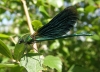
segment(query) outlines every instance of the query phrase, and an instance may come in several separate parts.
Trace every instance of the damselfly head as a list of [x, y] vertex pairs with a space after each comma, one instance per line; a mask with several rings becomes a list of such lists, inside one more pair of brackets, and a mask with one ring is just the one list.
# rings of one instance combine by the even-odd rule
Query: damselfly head
[[30, 35], [31, 34], [26, 34], [20, 38], [18, 42], [18, 44], [24, 43], [26, 44], [30, 44], [35, 41], [34, 40]]
[[19, 39], [18, 44], [24, 43], [24, 39]]

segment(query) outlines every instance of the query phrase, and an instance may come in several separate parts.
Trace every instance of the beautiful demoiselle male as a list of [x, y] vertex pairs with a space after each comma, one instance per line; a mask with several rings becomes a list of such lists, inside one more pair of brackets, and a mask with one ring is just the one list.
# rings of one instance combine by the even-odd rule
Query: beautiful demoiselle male
[[67, 35], [67, 33], [74, 25], [78, 19], [77, 9], [76, 11], [75, 7], [71, 6], [70, 6], [66, 8], [61, 12], [54, 17], [50, 22], [39, 29], [33, 34], [31, 35], [27, 35], [24, 39], [22, 36], [22, 39], [20, 39], [19, 43], [23, 43], [30, 44], [33, 42], [38, 42], [47, 40], [51, 40], [56, 39], [69, 37], [78, 36], [91, 36], [91, 34], [77, 34]]

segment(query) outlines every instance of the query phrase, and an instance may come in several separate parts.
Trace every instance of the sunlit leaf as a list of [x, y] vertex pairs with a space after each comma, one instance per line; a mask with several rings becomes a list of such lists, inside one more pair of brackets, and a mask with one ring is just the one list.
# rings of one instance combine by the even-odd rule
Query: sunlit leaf
[[5, 39], [11, 37], [8, 35], [4, 34], [0, 34], [0, 38], [3, 39], [1, 38]]
[[48, 3], [53, 6], [57, 8], [61, 7], [62, 5], [63, 7], [63, 2], [65, 1], [61, 0], [48, 0]]
[[72, 5], [74, 5], [80, 2], [85, 1], [83, 0], [71, 0]]
[[32, 55], [34, 56], [25, 56], [21, 59], [20, 64], [21, 66], [25, 67], [28, 72], [38, 72], [42, 70], [41, 60], [42, 61], [40, 58], [40, 56], [36, 56]]
[[47, 12], [44, 7], [45, 6], [40, 6], [39, 9], [39, 11], [43, 13], [47, 16], [49, 16]]
[[91, 37], [95, 40], [100, 40], [100, 36], [95, 34], [96, 35], [94, 35]]
[[85, 8], [85, 13], [93, 12], [95, 8], [95, 6], [90, 5]]
[[32, 23], [33, 27], [35, 31], [42, 27], [43, 26], [42, 23], [38, 20], [33, 20]]
[[45, 56], [44, 63], [42, 63], [46, 66], [48, 66], [53, 69], [54, 69], [54, 68], [58, 70], [58, 72], [61, 72], [62, 70], [62, 63], [60, 59], [58, 58], [60, 57], [55, 57], [50, 55], [46, 57]]
[[12, 64], [0, 64], [0, 68], [10, 67], [13, 68], [11, 67], [16, 67], [18, 65]]

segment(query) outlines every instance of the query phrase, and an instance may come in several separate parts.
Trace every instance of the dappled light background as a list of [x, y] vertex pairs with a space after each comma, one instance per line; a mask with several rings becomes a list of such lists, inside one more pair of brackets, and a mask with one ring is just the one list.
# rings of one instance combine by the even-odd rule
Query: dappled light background
[[[65, 72], [69, 70], [75, 65], [83, 66], [84, 67], [94, 72], [99, 72], [100, 70], [100, 31], [100, 0], [26, 0], [29, 14], [31, 19], [31, 21], [37, 20], [41, 22], [44, 25], [48, 23], [54, 16], [60, 12], [65, 8], [69, 6], [74, 5], [76, 8], [78, 12], [79, 19], [75, 25], [68, 33], [69, 34], [77, 33], [78, 34], [82, 33], [85, 34], [93, 34], [93, 36], [88, 36], [72, 37], [64, 39], [54, 40], [42, 42], [38, 43], [38, 46], [39, 52], [45, 56], [48, 55], [52, 55], [60, 57], [61, 61], [62, 59], [63, 67], [62, 72]], [[0, 34], [4, 34], [8, 36], [12, 36], [14, 39], [15, 43], [17, 43], [20, 36], [21, 37], [23, 34], [30, 33], [29, 30], [27, 23], [26, 18], [22, 4], [20, 0], [0, 0]], [[2, 36], [3, 35], [0, 35], [0, 39], [2, 39], [7, 45], [10, 49], [12, 51], [15, 45], [13, 41], [12, 40]], [[0, 61], [2, 64], [5, 60], [6, 62], [9, 61], [5, 59], [5, 57], [0, 54]], [[38, 30], [34, 28], [34, 24], [33, 26], [34, 30]]]

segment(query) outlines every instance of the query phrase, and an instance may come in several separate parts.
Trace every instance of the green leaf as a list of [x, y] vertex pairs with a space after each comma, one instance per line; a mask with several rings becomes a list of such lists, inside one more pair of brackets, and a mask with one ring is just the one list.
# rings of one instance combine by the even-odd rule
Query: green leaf
[[99, 5], [100, 5], [100, 1], [99, 0], [94, 2], [97, 3]]
[[44, 6], [40, 6], [39, 9], [39, 11], [43, 13], [48, 17], [49, 17], [49, 15], [45, 9]]
[[78, 8], [77, 11], [82, 12], [84, 12], [84, 8]]
[[57, 8], [61, 8], [59, 7], [63, 6], [64, 1], [62, 0], [48, 0], [48, 3], [53, 6]]
[[43, 26], [42, 23], [38, 20], [33, 20], [32, 23], [33, 27], [35, 31], [42, 27]]
[[58, 58], [60, 57], [55, 57], [50, 55], [46, 57], [45, 56], [44, 63], [42, 63], [46, 66], [49, 66], [50, 68], [54, 68], [58, 70], [58, 72], [62, 72], [62, 63], [60, 59]]
[[87, 6], [85, 9], [85, 13], [93, 12], [94, 11], [96, 7], [91, 5]]
[[50, 50], [56, 49], [59, 48], [60, 44], [58, 40], [54, 40], [56, 41], [50, 45]]
[[32, 55], [34, 56], [26, 56], [22, 58], [21, 57], [20, 65], [24, 67], [25, 67], [28, 72], [38, 72], [42, 70], [41, 60], [42, 61], [40, 58], [40, 56], [36, 56]]
[[1, 41], [3, 40], [0, 40], [0, 53], [8, 57], [8, 58], [12, 58], [12, 55], [10, 51], [6, 45]]
[[4, 38], [9, 38], [11, 36], [4, 34], [0, 34], [0, 38], [6, 39]]
[[24, 67], [18, 65], [18, 66], [11, 68], [11, 71], [9, 72], [27, 72]]
[[85, 2], [90, 4], [88, 5], [90, 5], [94, 6], [95, 4], [94, 0], [86, 0]]
[[67, 71], [70, 72], [93, 72], [91, 71], [90, 70], [80, 66], [76, 65], [72, 65], [72, 67]]
[[20, 61], [20, 60], [24, 53], [25, 49], [25, 48], [24, 44], [16, 44], [14, 51], [14, 58], [16, 61]]
[[72, 5], [74, 5], [80, 2], [85, 1], [83, 0], [71, 0]]
[[0, 68], [9, 67], [16, 67], [18, 65], [12, 64], [0, 64]]
[[92, 38], [95, 40], [99, 40], [98, 41], [100, 40], [100, 36], [95, 34], [95, 36], [94, 34]]
[[95, 24], [93, 25], [97, 24], [97, 26], [98, 26], [100, 22], [99, 23], [100, 17], [98, 17], [96, 18], [92, 21], [92, 24]]

